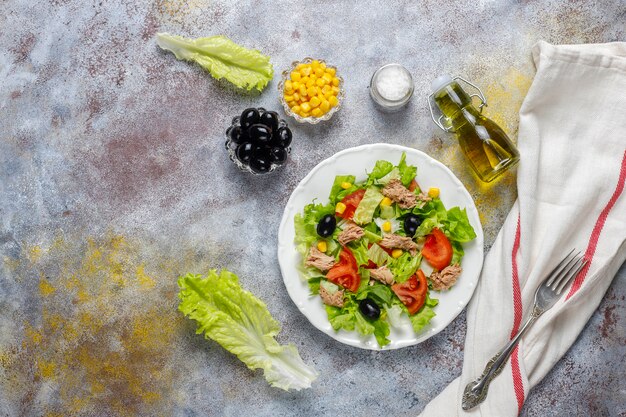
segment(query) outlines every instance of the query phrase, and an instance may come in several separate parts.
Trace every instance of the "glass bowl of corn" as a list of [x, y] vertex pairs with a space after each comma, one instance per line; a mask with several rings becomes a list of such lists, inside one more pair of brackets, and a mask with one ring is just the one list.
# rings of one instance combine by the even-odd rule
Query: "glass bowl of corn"
[[307, 57], [300, 61], [294, 61], [288, 69], [283, 71], [281, 80], [278, 85], [279, 96], [286, 114], [292, 117], [298, 122], [314, 124], [328, 120], [338, 111], [344, 98], [343, 80], [337, 73], [336, 67], [328, 65], [324, 60]]

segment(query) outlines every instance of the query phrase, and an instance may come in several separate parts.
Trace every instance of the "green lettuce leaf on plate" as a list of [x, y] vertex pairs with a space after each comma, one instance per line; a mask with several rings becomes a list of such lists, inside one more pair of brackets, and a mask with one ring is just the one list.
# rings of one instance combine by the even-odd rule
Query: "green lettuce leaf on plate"
[[198, 324], [197, 333], [204, 333], [206, 338], [214, 340], [227, 350], [235, 355], [251, 369], [263, 369], [266, 380], [273, 386], [284, 390], [309, 388], [318, 375], [314, 368], [304, 363], [294, 345], [280, 345], [274, 337], [280, 332], [280, 324], [272, 317], [265, 304], [251, 293], [242, 289], [236, 275], [223, 269], [219, 274], [212, 269], [204, 279], [200, 275], [188, 274], [177, 279], [180, 290], [178, 296], [180, 300], [179, 310]]
[[248, 90], [255, 88], [261, 92], [273, 77], [273, 67], [268, 56], [261, 54], [258, 50], [248, 49], [235, 43], [225, 36], [216, 36], [191, 39], [159, 32], [156, 36], [158, 46], [174, 53], [177, 59], [195, 62], [211, 73], [214, 78], [219, 79], [224, 78], [239, 88], [244, 88]]

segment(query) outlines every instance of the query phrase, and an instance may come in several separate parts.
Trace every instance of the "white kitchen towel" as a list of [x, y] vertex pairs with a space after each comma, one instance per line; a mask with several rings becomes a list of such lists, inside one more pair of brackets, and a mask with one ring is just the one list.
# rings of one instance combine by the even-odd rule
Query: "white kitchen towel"
[[[518, 198], [485, 260], [480, 280], [467, 311], [467, 328], [462, 375], [427, 405], [422, 415], [448, 417], [463, 416], [505, 417], [518, 415], [530, 389], [540, 381], [571, 346], [602, 299], [613, 278], [626, 257], [626, 194], [623, 189], [626, 178], [626, 43], [555, 46], [540, 41], [532, 50], [537, 73], [521, 108], [518, 144], [521, 156], [518, 172]], [[527, 331], [502, 372], [491, 384], [487, 398], [481, 405], [467, 412], [461, 409], [461, 398], [465, 385], [481, 374], [488, 360], [512, 337], [529, 314], [536, 288], [553, 268], [573, 247], [582, 251], [589, 262], [577, 277], [562, 299]]]

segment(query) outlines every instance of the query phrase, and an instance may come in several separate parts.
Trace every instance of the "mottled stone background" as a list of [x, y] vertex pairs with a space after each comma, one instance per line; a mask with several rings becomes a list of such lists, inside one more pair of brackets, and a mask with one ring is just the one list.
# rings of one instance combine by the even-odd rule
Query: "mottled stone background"
[[[488, 249], [515, 198], [515, 172], [493, 185], [481, 186], [468, 170], [453, 137], [436, 129], [429, 117], [425, 99], [431, 79], [444, 72], [466, 76], [484, 88], [491, 105], [486, 112], [516, 140], [519, 107], [533, 77], [530, 48], [540, 38], [553, 43], [607, 42], [626, 39], [626, 4], [621, 0], [591, 2], [457, 1], [231, 2], [208, 0], [105, 1], [43, 0], [1, 0], [0, 5], [0, 416], [122, 415], [235, 416], [375, 415], [414, 416], [461, 371], [465, 325], [464, 314], [437, 336], [420, 345], [395, 351], [371, 352], [344, 346], [312, 327], [287, 296], [276, 260], [277, 229], [284, 205], [299, 180], [321, 160], [347, 147], [374, 142], [396, 143], [420, 149], [447, 164], [465, 184], [478, 204]], [[271, 56], [277, 75], [293, 60], [312, 55], [335, 63], [344, 77], [347, 97], [343, 109], [329, 122], [315, 126], [292, 125], [295, 138], [289, 164], [267, 177], [254, 177], [234, 169], [223, 148], [223, 133], [233, 116], [250, 105], [278, 109], [277, 76], [261, 95], [244, 95], [226, 88], [196, 66], [180, 62], [157, 48], [153, 37], [159, 30], [194, 37], [222, 34]], [[293, 342], [321, 374], [311, 390], [288, 393], [269, 387], [259, 372], [251, 372], [231, 354], [194, 333], [194, 325], [176, 311], [177, 275], [187, 272], [202, 273], [209, 268], [227, 268], [240, 275], [243, 285], [268, 303], [270, 311], [284, 325], [279, 340]], [[622, 268], [599, 308], [571, 350], [529, 397], [521, 415], [626, 416], [626, 268]], [[416, 82], [415, 96], [405, 111], [390, 116], [375, 111], [366, 87], [374, 69], [393, 60], [410, 68]]]

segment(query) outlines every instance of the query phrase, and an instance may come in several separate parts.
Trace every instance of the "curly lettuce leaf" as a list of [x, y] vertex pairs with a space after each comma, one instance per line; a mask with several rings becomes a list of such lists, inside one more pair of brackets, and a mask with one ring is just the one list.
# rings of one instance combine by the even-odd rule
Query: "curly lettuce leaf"
[[475, 232], [469, 221], [465, 207], [462, 211], [459, 207], [454, 207], [447, 211], [446, 219], [441, 222], [445, 225], [444, 229], [449, 238], [455, 241], [462, 242], [466, 242], [470, 241], [476, 237]]
[[394, 276], [397, 283], [401, 283], [406, 282], [418, 269], [421, 263], [422, 257], [421, 253], [417, 254], [417, 256], [411, 256], [408, 252], [404, 252], [400, 257], [391, 260], [388, 264], [389, 268]]
[[294, 220], [295, 237], [294, 240], [298, 252], [304, 257], [306, 254], [311, 244], [315, 243], [319, 238], [317, 231], [317, 224], [322, 217], [328, 214], [334, 214], [335, 209], [333, 204], [321, 205], [323, 204], [309, 204], [305, 206], [302, 214], [299, 213], [295, 215]]
[[340, 175], [336, 176], [330, 191], [329, 199], [332, 204], [335, 204], [340, 201], [343, 197], [349, 193], [350, 193], [357, 189], [354, 185], [347, 190], [343, 190], [342, 184], [345, 183], [354, 184], [356, 178], [352, 175]]
[[266, 380], [273, 386], [284, 390], [309, 388], [318, 375], [314, 368], [304, 363], [294, 345], [281, 345], [274, 339], [280, 330], [280, 324], [272, 317], [265, 304], [251, 293], [242, 289], [235, 274], [225, 270], [218, 274], [215, 270], [211, 270], [205, 279], [199, 275], [189, 274], [179, 277], [178, 282], [180, 289], [178, 296], [180, 300], [179, 311], [198, 323], [197, 334], [204, 333], [206, 338], [214, 340], [227, 350], [235, 355], [251, 369], [263, 369]]
[[156, 36], [158, 46], [174, 53], [177, 59], [195, 62], [208, 71], [216, 79], [224, 78], [239, 88], [244, 88], [248, 90], [255, 88], [261, 92], [273, 77], [273, 67], [270, 61], [270, 57], [262, 54], [257, 50], [250, 49], [240, 46], [224, 36], [216, 36], [191, 39], [159, 32]]
[[342, 329], [349, 331], [357, 330], [362, 335], [374, 335], [379, 345], [382, 347], [390, 343], [388, 337], [390, 332], [389, 325], [386, 321], [382, 320], [371, 321], [365, 318], [359, 310], [358, 306], [359, 302], [354, 294], [350, 294], [344, 301], [344, 306], [340, 308], [326, 305], [325, 308], [331, 325], [335, 331]]

